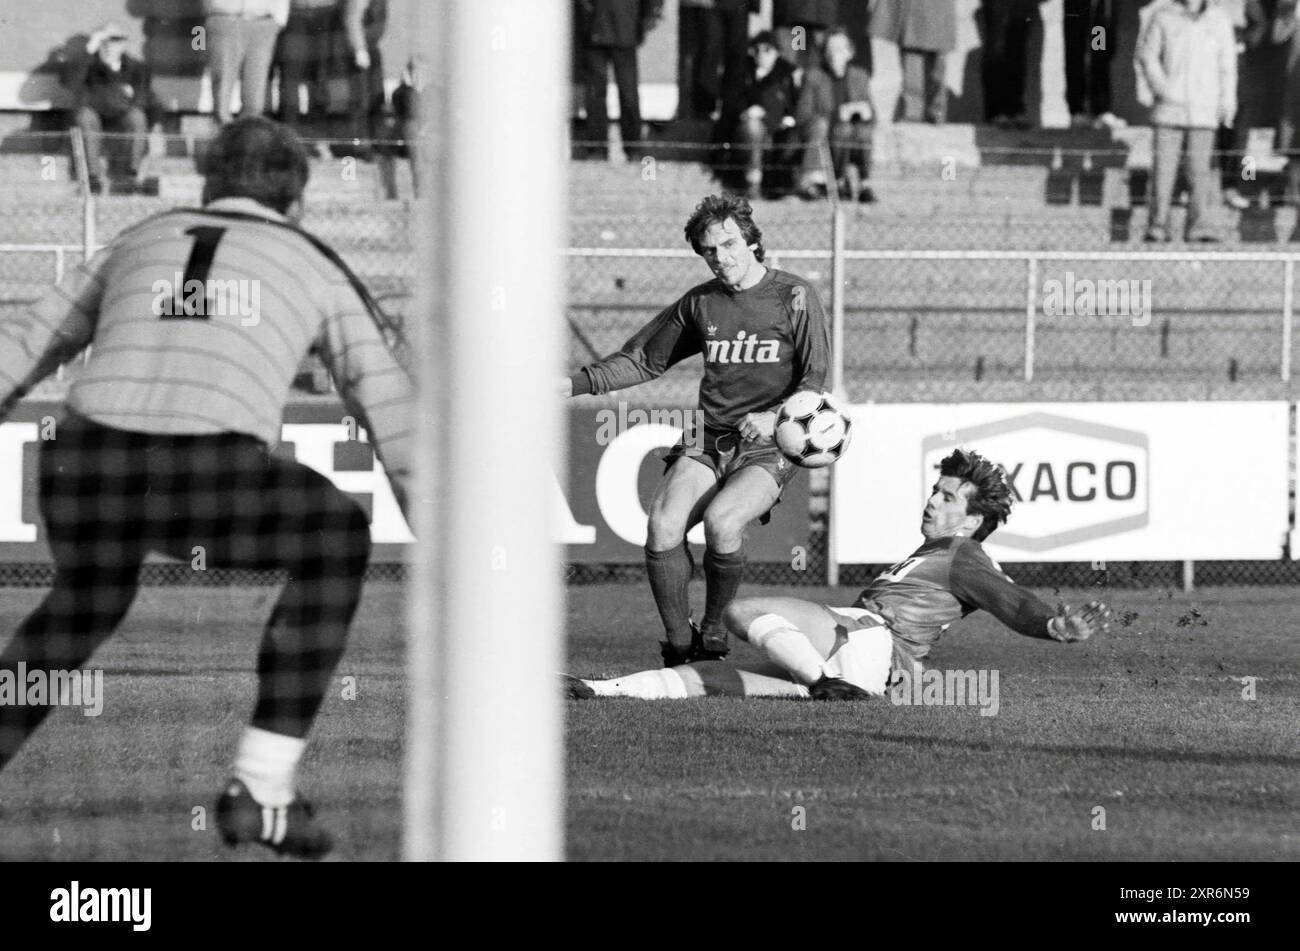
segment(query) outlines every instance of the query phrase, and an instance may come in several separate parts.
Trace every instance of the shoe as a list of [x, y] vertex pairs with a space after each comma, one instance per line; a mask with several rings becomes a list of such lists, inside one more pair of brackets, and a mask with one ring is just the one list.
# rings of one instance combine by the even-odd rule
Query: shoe
[[279, 854], [317, 860], [329, 852], [333, 845], [332, 838], [314, 819], [312, 806], [298, 796], [286, 807], [265, 807], [255, 800], [242, 781], [232, 778], [217, 803], [217, 824], [223, 841], [230, 846], [252, 842], [261, 843]]
[[1128, 122], [1111, 112], [1106, 112], [1097, 117], [1094, 126], [1097, 129], [1105, 129], [1114, 130], [1127, 128]]
[[867, 185], [863, 185], [859, 197], [860, 202], [864, 203], [871, 204], [876, 202], [876, 196], [873, 189]]
[[854, 701], [875, 699], [870, 693], [844, 679], [824, 675], [808, 689], [813, 700], [828, 701]]
[[727, 632], [705, 634], [692, 617], [690, 623], [692, 630], [692, 639], [690, 647], [687, 652], [687, 663], [725, 659], [729, 651]]
[[1224, 190], [1223, 195], [1223, 203], [1227, 206], [1239, 211], [1245, 210], [1251, 207], [1250, 201], [1243, 196], [1240, 191], [1234, 188], [1229, 188]]
[[594, 699], [596, 695], [595, 691], [581, 679], [565, 674], [561, 674], [561, 681], [564, 692], [564, 698], [572, 700], [583, 700]]
[[1164, 243], [1170, 241], [1170, 236], [1166, 229], [1158, 227], [1152, 227], [1147, 229], [1143, 237], [1143, 241], [1147, 243]]
[[660, 644], [664, 667], [669, 668], [684, 665], [690, 661], [690, 647], [684, 648], [679, 647], [668, 640], [662, 640]]
[[1207, 229], [1199, 227], [1188, 232], [1186, 240], [1190, 243], [1200, 243], [1204, 244], [1213, 243], [1220, 243], [1222, 239], [1219, 235], [1212, 231]]
[[88, 184], [91, 194], [95, 195], [99, 195], [103, 193], [103, 181], [101, 177], [92, 175], [88, 179]]

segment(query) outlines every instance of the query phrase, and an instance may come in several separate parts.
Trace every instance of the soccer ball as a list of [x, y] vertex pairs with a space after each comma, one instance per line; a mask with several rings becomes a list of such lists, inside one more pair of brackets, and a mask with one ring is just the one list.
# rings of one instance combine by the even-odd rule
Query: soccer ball
[[852, 421], [837, 398], [826, 392], [800, 391], [787, 398], [778, 412], [774, 435], [776, 445], [785, 456], [797, 465], [809, 468], [821, 468], [836, 462], [847, 449], [851, 440]]

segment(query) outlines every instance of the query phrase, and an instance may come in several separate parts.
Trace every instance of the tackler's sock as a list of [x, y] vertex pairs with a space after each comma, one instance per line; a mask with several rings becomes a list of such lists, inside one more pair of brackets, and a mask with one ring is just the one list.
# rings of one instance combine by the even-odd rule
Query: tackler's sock
[[734, 600], [743, 576], [746, 561], [743, 549], [728, 553], [719, 553], [710, 549], [705, 552], [704, 565], [706, 584], [706, 599], [705, 612], [701, 624], [701, 630], [705, 635], [720, 638], [725, 644], [727, 632], [722, 622], [722, 615], [726, 607]]
[[689, 586], [692, 570], [692, 563], [685, 542], [668, 550], [659, 552], [645, 548], [645, 560], [650, 588], [669, 640], [676, 646], [684, 648], [691, 643]]
[[704, 692], [702, 687], [693, 692], [675, 669], [666, 668], [634, 673], [626, 676], [607, 680], [585, 680], [598, 697], [627, 697], [641, 699], [682, 699], [692, 696], [702, 696]]
[[773, 614], [765, 614], [752, 621], [747, 630], [747, 637], [750, 643], [759, 648], [775, 663], [791, 674], [797, 682], [809, 687], [825, 674], [824, 661], [820, 654], [806, 636], [783, 617]]
[[305, 740], [276, 733], [250, 726], [245, 731], [240, 741], [234, 765], [234, 775], [243, 782], [254, 799], [263, 806], [275, 808], [288, 806], [294, 799], [296, 792], [295, 778], [297, 765], [305, 746]]

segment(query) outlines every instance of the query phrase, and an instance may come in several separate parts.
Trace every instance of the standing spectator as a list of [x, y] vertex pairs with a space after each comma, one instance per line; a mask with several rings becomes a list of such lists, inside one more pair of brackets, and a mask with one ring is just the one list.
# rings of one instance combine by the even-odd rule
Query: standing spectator
[[635, 158], [642, 135], [639, 103], [637, 49], [662, 15], [662, 0], [578, 0], [578, 37], [581, 48], [585, 88], [587, 157], [604, 157], [607, 149], [608, 117], [606, 102], [608, 68], [612, 64], [619, 97], [620, 127], [624, 148], [629, 158]]
[[423, 57], [417, 55], [409, 60], [400, 84], [393, 92], [393, 108], [410, 162], [414, 192], [418, 195], [421, 187], [420, 179], [422, 152], [425, 146], [426, 128], [424, 123], [421, 100], [427, 81], [427, 68]]
[[1243, 160], [1246, 155], [1251, 128], [1276, 127], [1282, 122], [1282, 90], [1276, 78], [1286, 75], [1288, 57], [1296, 31], [1296, 0], [1248, 0], [1244, 6], [1238, 57], [1239, 99], [1240, 106], [1235, 124], [1225, 137], [1222, 174], [1224, 203], [1239, 210], [1250, 206], [1239, 187], [1243, 177]]
[[343, 25], [351, 59], [349, 73], [349, 127], [354, 139], [358, 157], [369, 159], [373, 154], [371, 142], [380, 136], [386, 102], [382, 57], [379, 44], [386, 28], [389, 0], [345, 0], [343, 11]]
[[735, 129], [743, 108], [742, 103], [748, 69], [749, 27], [749, 14], [759, 12], [760, 0], [715, 0], [715, 15], [718, 22], [722, 56], [721, 99], [719, 120], [715, 128], [715, 140], [724, 141]]
[[822, 183], [829, 189], [824, 170], [822, 151], [828, 146], [837, 183], [843, 179], [845, 196], [854, 203], [864, 196], [871, 201], [871, 191], [863, 189], [862, 181], [869, 176], [875, 115], [870, 89], [870, 74], [850, 62], [855, 56], [855, 45], [843, 29], [835, 28], [825, 35], [822, 67], [806, 74], [801, 88], [796, 118], [806, 145], [800, 180], [800, 193], [807, 198], [817, 198]]
[[782, 55], [798, 67], [805, 69], [816, 68], [818, 63], [817, 53], [822, 47], [826, 32], [830, 28], [841, 24], [840, 0], [773, 0], [772, 21], [774, 30], [780, 43]]
[[[1281, 113], [1276, 144], [1276, 150], [1287, 158], [1287, 198], [1291, 203], [1300, 206], [1300, 36], [1294, 36], [1290, 42], [1286, 63], [1282, 93]], [[1276, 15], [1280, 26], [1289, 20], [1293, 23], [1300, 14], [1300, 10], [1293, 1], [1279, 0]], [[1300, 28], [1291, 26], [1296, 33], [1300, 35]]]
[[795, 128], [798, 91], [795, 79], [795, 68], [779, 55], [778, 39], [771, 31], [764, 31], [753, 38], [750, 45], [752, 59], [742, 96], [742, 112], [734, 134], [747, 153], [746, 182], [748, 196], [752, 199], [761, 197], [765, 166], [776, 166], [783, 157], [784, 148]]
[[240, 83], [241, 116], [262, 115], [265, 110], [267, 88], [277, 36], [288, 20], [290, 0], [204, 0], [205, 26], [215, 108], [219, 123], [224, 124], [232, 119], [232, 101], [236, 80]]
[[84, 134], [90, 189], [97, 193], [102, 187], [102, 132], [126, 133], [129, 137], [129, 163], [118, 186], [119, 190], [132, 191], [136, 186], [147, 145], [147, 135], [153, 104], [149, 69], [145, 64], [126, 53], [127, 35], [118, 24], [109, 22], [91, 35], [85, 48], [86, 55], [70, 61], [62, 79], [73, 95], [73, 122]]
[[1146, 242], [1170, 241], [1170, 208], [1179, 162], [1185, 152], [1189, 184], [1187, 241], [1218, 241], [1207, 222], [1209, 188], [1211, 181], [1211, 152], [1217, 127], [1233, 123], [1237, 106], [1236, 42], [1229, 17], [1216, 5], [1203, 0], [1175, 0], [1153, 13], [1140, 39], [1136, 57], [1154, 100], [1152, 119], [1154, 125], [1153, 188]]
[[[337, 24], [337, 0], [290, 0], [290, 11], [286, 25], [280, 36], [276, 59], [281, 75], [280, 108], [284, 122], [300, 132], [304, 116], [324, 115], [328, 108], [328, 67], [332, 40]], [[304, 83], [308, 85], [308, 104], [305, 114], [300, 101], [300, 90]]]
[[679, 90], [677, 118], [691, 120], [712, 119], [718, 102], [721, 55], [720, 22], [717, 16], [716, 0], [679, 0], [678, 43], [678, 80]]
[[1028, 45], [1031, 28], [1038, 15], [1037, 8], [1041, 0], [983, 0], [980, 16], [983, 34], [982, 79], [985, 120], [997, 126], [1025, 128], [1031, 125], [1026, 106], [1026, 88]]
[[1064, 0], [1063, 29], [1067, 102], [1073, 126], [1119, 127], [1125, 124], [1112, 112], [1110, 64], [1117, 41], [1118, 5], [1114, 0]]
[[956, 49], [956, 21], [955, 0], [873, 0], [871, 30], [874, 36], [893, 42], [899, 48], [903, 74], [903, 92], [899, 112], [902, 119], [940, 124], [946, 121], [947, 92], [946, 81], [946, 54]]

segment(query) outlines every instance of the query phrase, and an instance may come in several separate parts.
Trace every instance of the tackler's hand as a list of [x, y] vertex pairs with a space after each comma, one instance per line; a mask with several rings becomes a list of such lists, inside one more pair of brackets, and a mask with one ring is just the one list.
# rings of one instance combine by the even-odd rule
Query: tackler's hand
[[755, 442], [772, 443], [776, 420], [776, 412], [762, 412], [760, 413], [749, 413], [743, 418], [738, 428], [743, 439], [748, 442]]
[[1066, 605], [1060, 605], [1056, 614], [1048, 623], [1048, 631], [1052, 639], [1065, 643], [1087, 640], [1095, 634], [1108, 632], [1112, 612], [1106, 605], [1098, 601], [1091, 601], [1079, 608], [1073, 610]]

